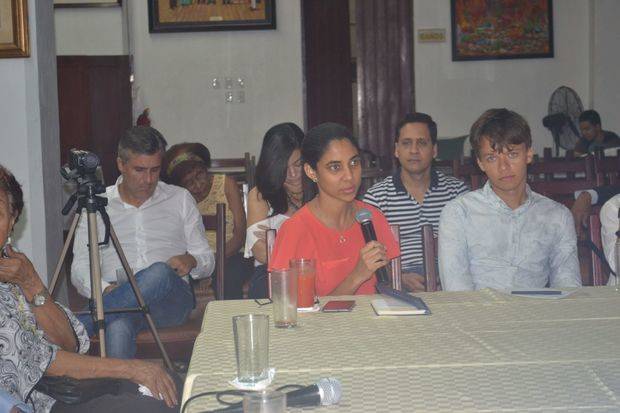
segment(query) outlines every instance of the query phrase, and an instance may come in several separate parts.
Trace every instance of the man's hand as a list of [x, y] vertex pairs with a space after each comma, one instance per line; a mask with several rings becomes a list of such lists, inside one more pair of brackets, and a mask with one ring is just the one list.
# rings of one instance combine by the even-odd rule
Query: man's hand
[[118, 287], [118, 284], [116, 283], [110, 283], [110, 285], [109, 285], [104, 289], [103, 294], [107, 294], [111, 292], [113, 290]]
[[162, 367], [156, 364], [140, 360], [127, 360], [129, 371], [127, 372], [129, 379], [135, 383], [143, 385], [149, 389], [154, 397], [164, 401], [168, 407], [172, 407], [177, 404], [178, 396], [176, 387], [174, 381]]
[[592, 199], [590, 193], [586, 192], [581, 192], [575, 201], [571, 210], [573, 215], [575, 228], [578, 239], [583, 239], [585, 236], [585, 229], [588, 228], [588, 219], [591, 212], [591, 203]]
[[184, 276], [188, 274], [191, 270], [197, 266], [197, 261], [192, 255], [188, 254], [172, 256], [166, 263], [180, 276]]
[[406, 291], [413, 292], [423, 292], [426, 290], [425, 285], [425, 276], [415, 273], [402, 273], [402, 283]]

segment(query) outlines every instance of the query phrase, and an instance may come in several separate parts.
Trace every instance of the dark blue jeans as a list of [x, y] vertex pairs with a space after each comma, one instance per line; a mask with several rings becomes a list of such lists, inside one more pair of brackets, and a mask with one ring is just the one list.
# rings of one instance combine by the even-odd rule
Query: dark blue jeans
[[[168, 264], [158, 262], [140, 271], [135, 275], [138, 287], [157, 327], [168, 327], [182, 324], [187, 318], [193, 307], [193, 296], [189, 284], [176, 274]], [[136, 335], [142, 330], [148, 329], [148, 325], [144, 316], [141, 312], [129, 313], [105, 314], [106, 327], [105, 332], [107, 357], [127, 359], [134, 357], [136, 352]], [[124, 283], [103, 296], [103, 302], [104, 310], [119, 308], [132, 308], [138, 306], [134, 293], [129, 283]], [[95, 333], [94, 323], [90, 314], [79, 315], [80, 321], [84, 324], [90, 337]]]

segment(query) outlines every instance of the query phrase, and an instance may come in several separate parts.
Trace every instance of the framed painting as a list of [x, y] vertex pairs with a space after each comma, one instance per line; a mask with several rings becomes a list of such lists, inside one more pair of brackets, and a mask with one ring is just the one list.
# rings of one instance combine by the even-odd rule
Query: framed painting
[[91, 7], [111, 7], [120, 6], [123, 0], [54, 0], [54, 8], [68, 8]]
[[27, 57], [30, 55], [28, 25], [27, 0], [0, 0], [0, 58], [10, 58]]
[[533, 58], [546, 58], [554, 56], [553, 35], [552, 0], [451, 0], [452, 56], [452, 61]]
[[253, 30], [276, 29], [275, 0], [148, 0], [149, 22], [149, 32], [171, 32], [233, 30]]

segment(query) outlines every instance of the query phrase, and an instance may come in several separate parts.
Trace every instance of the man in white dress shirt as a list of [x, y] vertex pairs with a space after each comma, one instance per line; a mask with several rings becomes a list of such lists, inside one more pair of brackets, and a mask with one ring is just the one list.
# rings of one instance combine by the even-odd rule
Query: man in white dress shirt
[[[611, 270], [618, 274], [620, 268], [617, 267], [615, 251], [615, 246], [618, 235], [619, 227], [620, 194], [617, 194], [607, 201], [600, 210], [601, 234], [604, 252], [609, 264]], [[610, 275], [608, 285], [616, 285], [616, 277]]]
[[[213, 272], [215, 260], [206, 238], [203, 223], [193, 198], [187, 190], [160, 182], [159, 177], [166, 141], [155, 128], [140, 126], [129, 129], [119, 141], [117, 164], [121, 175], [115, 184], [107, 188], [106, 195], [108, 201], [107, 212], [130, 266], [136, 275], [138, 285], [157, 327], [165, 327], [183, 324], [193, 307], [193, 297], [189, 282], [189, 277], [197, 279], [209, 276]], [[106, 246], [100, 246], [103, 299], [104, 309], [136, 307], [137, 303], [130, 284], [125, 282], [126, 278], [116, 251], [111, 242]], [[106, 314], [106, 349], [108, 357], [123, 358], [132, 358], [136, 351], [135, 339], [138, 332], [148, 327], [142, 313]], [[79, 224], [74, 242], [74, 256], [71, 279], [80, 294], [90, 299], [91, 293], [87, 225], [87, 220], [84, 212]], [[89, 314], [80, 317], [91, 336], [96, 330]], [[98, 215], [98, 234], [101, 242], [104, 236], [103, 220]]]

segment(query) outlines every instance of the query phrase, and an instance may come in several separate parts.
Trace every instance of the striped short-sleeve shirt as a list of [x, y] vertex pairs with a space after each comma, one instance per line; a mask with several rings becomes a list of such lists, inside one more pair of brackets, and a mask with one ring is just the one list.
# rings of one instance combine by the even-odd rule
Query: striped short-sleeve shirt
[[398, 224], [400, 228], [401, 263], [403, 268], [412, 267], [420, 267], [423, 263], [421, 225], [431, 224], [435, 235], [437, 234], [441, 211], [448, 202], [469, 190], [462, 181], [431, 168], [431, 185], [425, 194], [423, 204], [419, 204], [413, 196], [408, 193], [402, 182], [400, 171], [373, 185], [365, 194], [364, 201], [380, 209], [390, 224]]

